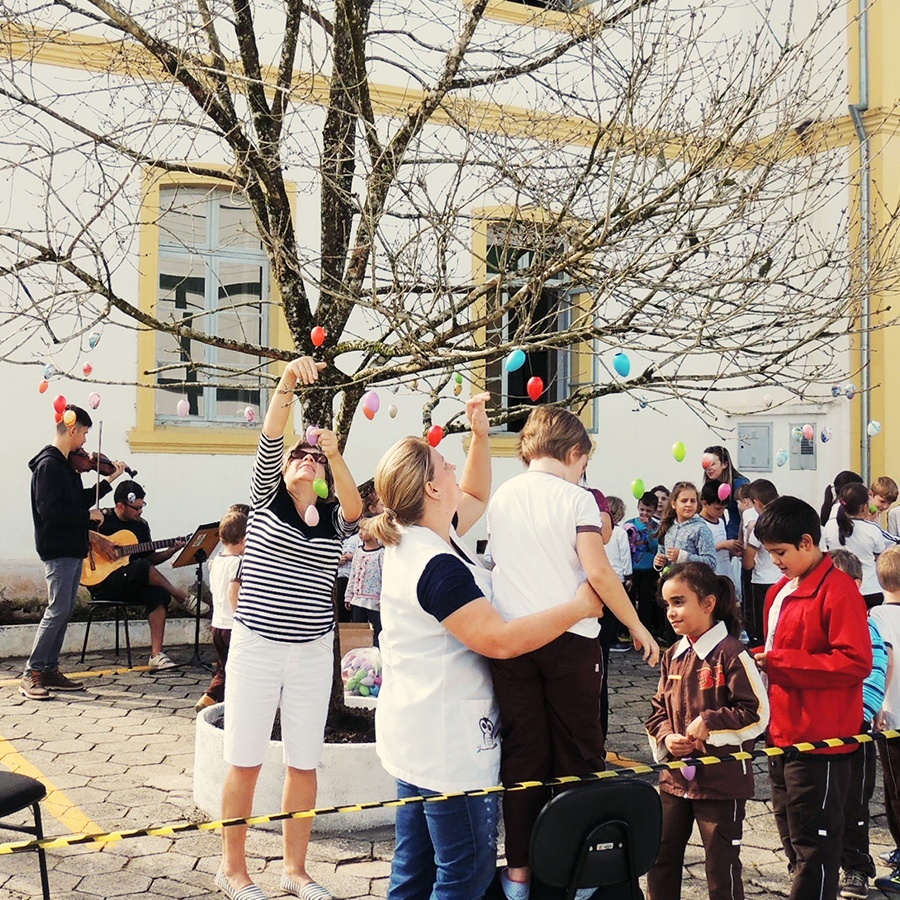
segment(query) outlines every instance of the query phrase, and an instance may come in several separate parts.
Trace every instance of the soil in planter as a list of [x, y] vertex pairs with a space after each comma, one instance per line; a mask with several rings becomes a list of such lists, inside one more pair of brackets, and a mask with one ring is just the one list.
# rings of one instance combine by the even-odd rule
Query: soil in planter
[[[325, 743], [373, 743], [375, 739], [375, 729], [374, 710], [362, 708], [343, 708], [330, 714], [329, 719], [333, 720], [325, 727]], [[275, 741], [282, 741], [280, 709], [276, 713], [270, 740]], [[220, 728], [224, 728], [224, 714], [211, 722], [214, 726]]]

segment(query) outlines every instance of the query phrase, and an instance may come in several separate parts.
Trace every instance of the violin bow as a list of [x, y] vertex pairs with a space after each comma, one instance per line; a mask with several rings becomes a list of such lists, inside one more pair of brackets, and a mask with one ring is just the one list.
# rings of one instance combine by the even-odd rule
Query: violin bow
[[97, 464], [97, 477], [96, 486], [95, 505], [98, 510], [99, 508], [100, 490], [100, 464], [102, 444], [102, 433], [103, 423], [101, 419], [98, 424], [98, 441]]

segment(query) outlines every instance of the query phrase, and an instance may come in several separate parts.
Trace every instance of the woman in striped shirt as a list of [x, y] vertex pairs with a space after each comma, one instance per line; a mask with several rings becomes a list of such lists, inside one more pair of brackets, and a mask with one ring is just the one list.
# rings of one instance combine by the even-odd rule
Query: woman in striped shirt
[[[289, 363], [270, 402], [260, 436], [251, 487], [251, 510], [226, 682], [225, 758], [229, 766], [223, 789], [222, 815], [226, 818], [250, 816], [256, 783], [269, 739], [276, 709], [280, 706], [286, 775], [282, 808], [287, 811], [314, 807], [316, 796], [316, 771], [322, 747], [332, 673], [334, 615], [331, 594], [344, 538], [354, 532], [363, 507], [361, 499], [332, 431], [316, 428], [285, 454], [284, 434], [296, 385], [314, 383], [324, 365], [304, 356]], [[305, 868], [312, 819], [293, 819], [284, 821], [284, 873], [280, 889], [306, 900], [330, 900], [330, 893], [311, 879]], [[223, 860], [215, 882], [225, 895], [236, 900], [264, 900], [266, 894], [250, 881], [245, 858], [246, 826], [223, 828]], [[328, 484], [328, 498], [319, 498], [315, 489], [319, 480]]]

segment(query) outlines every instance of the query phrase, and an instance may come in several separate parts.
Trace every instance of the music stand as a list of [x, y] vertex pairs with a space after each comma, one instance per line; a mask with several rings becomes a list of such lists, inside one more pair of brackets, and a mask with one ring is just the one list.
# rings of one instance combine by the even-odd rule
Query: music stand
[[197, 593], [196, 598], [194, 646], [192, 658], [185, 665], [196, 666], [212, 671], [213, 667], [203, 662], [200, 654], [199, 643], [203, 579], [203, 565], [208, 559], [219, 543], [218, 522], [198, 526], [193, 535], [172, 563], [172, 567], [176, 568], [196, 564]]

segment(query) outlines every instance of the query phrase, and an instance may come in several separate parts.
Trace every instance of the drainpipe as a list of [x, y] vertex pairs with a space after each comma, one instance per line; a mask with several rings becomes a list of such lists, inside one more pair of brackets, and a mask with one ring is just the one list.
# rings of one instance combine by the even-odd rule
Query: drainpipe
[[871, 418], [871, 383], [870, 360], [871, 291], [870, 274], [871, 252], [871, 161], [869, 137], [862, 115], [869, 109], [868, 11], [868, 0], [859, 0], [858, 30], [859, 50], [859, 102], [848, 106], [858, 136], [860, 153], [860, 274], [862, 290], [860, 324], [861, 328], [860, 345], [861, 396], [860, 429], [861, 475], [866, 485], [871, 483], [870, 437], [867, 432], [867, 425]]

